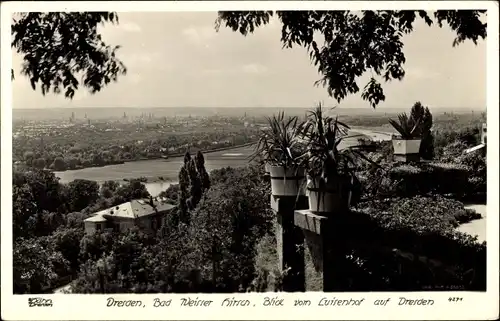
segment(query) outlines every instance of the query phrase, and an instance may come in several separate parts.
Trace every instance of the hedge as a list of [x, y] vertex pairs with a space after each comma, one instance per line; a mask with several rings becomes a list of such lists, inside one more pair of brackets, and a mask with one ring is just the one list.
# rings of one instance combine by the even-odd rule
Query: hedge
[[[418, 196], [411, 198], [400, 198], [384, 200], [376, 200], [360, 203], [358, 207], [346, 215], [332, 217], [332, 222], [329, 235], [333, 246], [345, 249], [343, 259], [335, 258], [340, 271], [343, 291], [443, 291], [455, 290], [486, 291], [486, 242], [478, 243], [475, 237], [454, 230], [458, 224], [482, 217], [473, 210], [465, 209], [461, 202], [440, 196], [426, 197]], [[282, 291], [281, 276], [277, 265], [278, 257], [276, 250], [275, 235], [262, 238], [255, 261], [256, 265], [256, 276], [252, 290], [257, 291]], [[306, 246], [306, 273], [311, 266]], [[318, 290], [310, 287], [309, 291]]]
[[467, 167], [461, 165], [431, 162], [422, 162], [409, 164], [391, 163], [385, 165], [381, 168], [362, 173], [361, 178], [364, 188], [364, 193], [371, 197], [383, 198], [390, 197], [410, 197], [418, 195], [436, 194], [443, 195], [451, 194], [457, 197], [461, 197], [466, 193], [469, 171]]
[[475, 237], [455, 231], [455, 227], [463, 220], [481, 217], [473, 211], [467, 211], [460, 202], [440, 197], [424, 197], [419, 196], [412, 198], [368, 202], [360, 205], [358, 209], [344, 216], [335, 216], [331, 233], [336, 235], [335, 238], [346, 244], [349, 251], [343, 264], [345, 268], [343, 273], [346, 277], [346, 290], [377, 291], [461, 290], [486, 291], [486, 243], [478, 243]]

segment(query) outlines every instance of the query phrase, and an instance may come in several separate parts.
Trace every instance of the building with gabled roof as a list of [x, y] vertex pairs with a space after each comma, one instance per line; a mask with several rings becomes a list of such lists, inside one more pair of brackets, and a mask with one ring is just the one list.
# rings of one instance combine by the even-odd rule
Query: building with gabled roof
[[124, 232], [134, 227], [138, 227], [142, 230], [148, 233], [155, 233], [164, 224], [165, 217], [176, 207], [160, 200], [149, 200], [139, 199], [117, 205], [95, 213], [90, 217], [84, 220], [85, 229], [86, 233], [91, 234], [97, 231], [119, 231]]

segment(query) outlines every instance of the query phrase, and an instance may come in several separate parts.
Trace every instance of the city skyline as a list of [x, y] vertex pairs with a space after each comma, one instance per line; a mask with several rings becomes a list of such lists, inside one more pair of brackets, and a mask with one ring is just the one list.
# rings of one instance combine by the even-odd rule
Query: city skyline
[[[39, 90], [33, 91], [27, 78], [19, 74], [21, 58], [17, 53], [13, 53], [13, 67], [17, 76], [13, 83], [13, 109], [45, 108], [130, 107], [222, 107], [308, 107], [319, 101], [345, 108], [370, 108], [369, 104], [361, 99], [361, 93], [349, 96], [339, 104], [328, 96], [325, 88], [313, 86], [320, 77], [303, 48], [283, 49], [280, 41], [281, 31], [280, 23], [274, 18], [270, 24], [245, 37], [223, 27], [216, 33], [214, 22], [217, 16], [217, 12], [191, 12], [175, 13], [171, 12], [147, 13], [119, 13], [120, 21], [119, 25], [107, 25], [101, 29], [103, 38], [109, 45], [121, 45], [118, 56], [127, 67], [129, 73], [93, 96], [82, 88], [77, 92], [73, 101], [51, 94], [44, 97]], [[417, 100], [431, 107], [482, 110], [486, 108], [486, 41], [480, 41], [475, 45], [469, 41], [453, 47], [453, 33], [447, 25], [442, 28], [435, 26], [428, 27], [420, 19], [415, 25], [415, 31], [403, 38], [407, 60], [405, 65], [406, 75], [403, 80], [384, 84], [386, 99], [378, 108], [407, 108]], [[367, 83], [369, 71], [357, 82], [361, 89]]]

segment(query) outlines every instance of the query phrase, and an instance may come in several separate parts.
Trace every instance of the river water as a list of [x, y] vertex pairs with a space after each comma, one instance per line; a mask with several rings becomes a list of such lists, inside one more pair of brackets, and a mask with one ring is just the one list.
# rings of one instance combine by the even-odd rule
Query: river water
[[[119, 181], [125, 179], [130, 179], [142, 177], [153, 178], [163, 178], [164, 181], [176, 181], [179, 170], [183, 163], [183, 157], [173, 157], [168, 159], [159, 159], [129, 162], [122, 164], [111, 165], [102, 167], [96, 167], [65, 171], [61, 172], [55, 172], [56, 176], [60, 178], [60, 183], [66, 183], [76, 179], [86, 179], [101, 182], [109, 180]], [[253, 151], [253, 146], [245, 146], [223, 151], [219, 151], [210, 153], [204, 153], [205, 161], [205, 165], [208, 171], [215, 169], [229, 166], [233, 167], [240, 166], [244, 166], [250, 162], [248, 158]]]

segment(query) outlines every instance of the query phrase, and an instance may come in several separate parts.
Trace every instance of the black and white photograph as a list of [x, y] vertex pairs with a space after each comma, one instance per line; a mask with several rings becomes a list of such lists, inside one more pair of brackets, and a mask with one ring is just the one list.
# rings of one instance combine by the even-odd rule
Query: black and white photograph
[[[294, 305], [353, 307], [365, 304], [385, 306], [391, 293], [400, 293], [390, 301], [396, 306], [433, 305], [424, 293], [453, 291], [458, 305], [466, 293], [486, 293], [489, 273], [488, 241], [498, 237], [498, 226], [486, 228], [498, 219], [498, 207], [492, 207], [486, 191], [498, 190], [498, 158], [487, 171], [487, 153], [498, 153], [498, 135], [492, 137], [487, 151], [487, 124], [498, 127], [498, 103], [490, 105], [488, 78], [489, 11], [481, 1], [475, 9], [430, 9], [417, 2], [412, 8], [342, 10], [324, 5], [306, 9], [272, 6], [273, 10], [228, 10], [221, 1], [218, 6], [188, 10], [121, 10], [119, 5], [73, 10], [60, 6], [60, 10], [18, 10], [9, 14], [11, 31], [1, 30], [12, 47], [2, 49], [2, 60], [10, 51], [9, 80], [8, 105], [2, 88], [2, 127], [8, 126], [11, 136], [2, 129], [2, 290], [55, 303], [61, 295], [104, 294], [102, 306], [118, 303], [117, 295], [139, 301], [142, 294], [184, 294], [189, 306], [209, 306], [203, 294], [228, 294], [217, 306], [230, 307], [254, 304], [231, 294], [274, 293], [304, 293]], [[388, 292], [380, 300], [348, 299], [334, 293]], [[3, 244], [12, 248], [7, 271]], [[324, 293], [320, 300], [307, 299], [306, 292]], [[415, 292], [419, 300], [401, 294]], [[492, 170], [497, 180], [487, 182]], [[166, 298], [153, 304], [170, 304]]]

